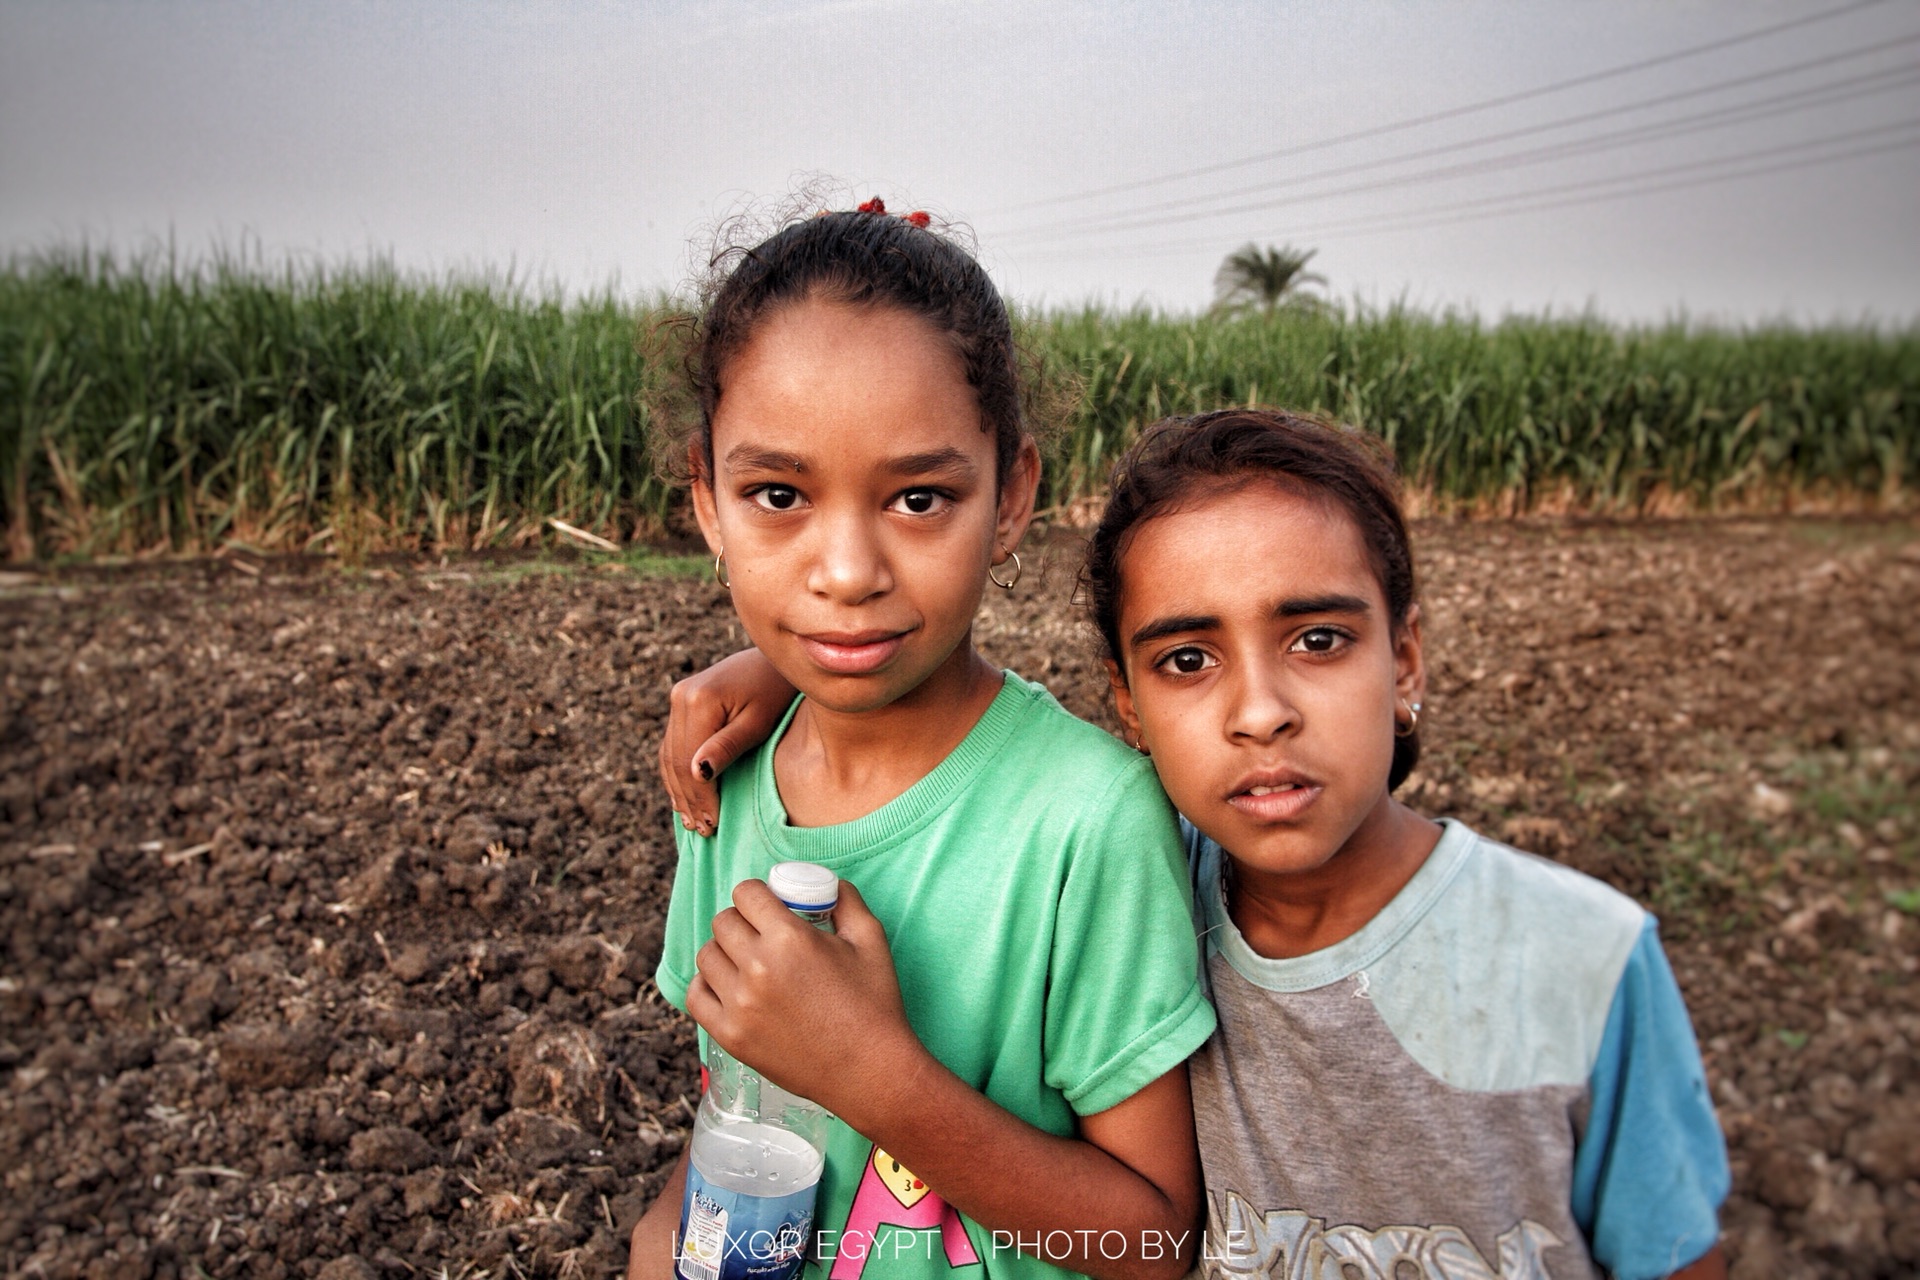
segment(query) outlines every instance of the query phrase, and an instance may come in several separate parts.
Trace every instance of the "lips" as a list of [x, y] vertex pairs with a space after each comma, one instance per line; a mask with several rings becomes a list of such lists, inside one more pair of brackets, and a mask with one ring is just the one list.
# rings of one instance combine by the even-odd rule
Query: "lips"
[[802, 635], [798, 637], [813, 662], [821, 669], [835, 674], [850, 675], [867, 674], [884, 666], [902, 647], [906, 632], [870, 630], [857, 632], [827, 632]]
[[1227, 803], [1249, 817], [1268, 822], [1284, 822], [1298, 818], [1317, 800], [1324, 789], [1321, 785], [1290, 771], [1266, 771], [1242, 779], [1227, 797]]

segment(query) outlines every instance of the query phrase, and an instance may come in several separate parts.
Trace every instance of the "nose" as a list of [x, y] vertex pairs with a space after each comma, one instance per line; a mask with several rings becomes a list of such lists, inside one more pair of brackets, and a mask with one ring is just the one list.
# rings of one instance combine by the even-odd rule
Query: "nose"
[[849, 512], [839, 517], [816, 522], [817, 542], [807, 576], [808, 591], [842, 604], [855, 605], [891, 590], [894, 584], [887, 551], [878, 533], [858, 512]]
[[1300, 710], [1288, 695], [1285, 680], [1277, 665], [1269, 662], [1244, 660], [1235, 664], [1237, 672], [1231, 686], [1231, 700], [1227, 713], [1226, 731], [1230, 738], [1266, 742], [1297, 729], [1301, 719]]

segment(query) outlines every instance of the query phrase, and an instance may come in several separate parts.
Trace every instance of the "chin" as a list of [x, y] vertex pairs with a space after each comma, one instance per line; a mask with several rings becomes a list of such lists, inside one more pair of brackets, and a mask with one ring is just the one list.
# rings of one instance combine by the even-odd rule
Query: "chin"
[[1298, 874], [1317, 870], [1331, 862], [1341, 845], [1297, 829], [1277, 829], [1265, 826], [1247, 826], [1243, 824], [1232, 833], [1237, 839], [1237, 843], [1220, 842], [1238, 861], [1254, 869], [1273, 874]]
[[801, 679], [788, 678], [803, 695], [822, 709], [841, 714], [862, 714], [882, 709], [910, 693], [924, 678], [904, 684], [899, 671], [883, 670], [855, 675], [821, 672], [809, 666], [798, 674]]
[[860, 715], [878, 711], [899, 700], [900, 694], [889, 691], [868, 691], [864, 697], [859, 690], [836, 689], [815, 691], [803, 690], [807, 699], [822, 710], [841, 715]]

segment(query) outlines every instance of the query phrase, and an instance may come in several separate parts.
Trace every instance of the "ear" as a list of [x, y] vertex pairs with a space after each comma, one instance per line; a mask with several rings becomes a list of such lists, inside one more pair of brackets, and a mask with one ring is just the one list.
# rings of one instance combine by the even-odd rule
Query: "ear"
[[710, 551], [717, 556], [724, 552], [724, 542], [719, 528], [716, 499], [713, 487], [713, 479], [702, 451], [697, 444], [689, 446], [689, 470], [691, 477], [691, 496], [697, 521]]
[[1426, 669], [1424, 660], [1421, 611], [1419, 604], [1410, 604], [1404, 621], [1396, 630], [1394, 641], [1395, 687], [1396, 697], [1411, 704], [1424, 702], [1426, 689]]
[[1121, 723], [1129, 743], [1137, 746], [1151, 746], [1144, 742], [1143, 732], [1134, 700], [1124, 672], [1119, 663], [1110, 657], [1102, 660], [1107, 671], [1117, 716]]
[[1017, 547], [1032, 520], [1040, 475], [1041, 463], [1037, 445], [1031, 437], [1024, 438], [1000, 490], [995, 536], [997, 543], [995, 555], [1001, 547], [1011, 551]]

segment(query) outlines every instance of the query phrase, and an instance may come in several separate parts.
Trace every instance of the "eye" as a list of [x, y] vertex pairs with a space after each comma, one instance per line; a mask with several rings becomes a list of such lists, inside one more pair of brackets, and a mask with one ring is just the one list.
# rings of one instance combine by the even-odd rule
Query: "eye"
[[799, 504], [800, 496], [796, 488], [784, 485], [771, 484], [762, 486], [752, 491], [748, 496], [757, 505], [767, 510], [783, 512], [792, 510]]
[[1290, 651], [1314, 654], [1327, 654], [1336, 652], [1350, 642], [1350, 637], [1333, 627], [1317, 627], [1309, 629], [1296, 638], [1290, 647]]
[[918, 515], [937, 514], [953, 502], [950, 496], [931, 488], [915, 488], [904, 491], [895, 498], [891, 506], [895, 509], [907, 514]]
[[1156, 667], [1166, 672], [1179, 675], [1194, 675], [1218, 663], [1204, 650], [1191, 646], [1184, 646], [1168, 652], [1155, 663]]

